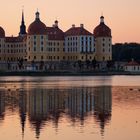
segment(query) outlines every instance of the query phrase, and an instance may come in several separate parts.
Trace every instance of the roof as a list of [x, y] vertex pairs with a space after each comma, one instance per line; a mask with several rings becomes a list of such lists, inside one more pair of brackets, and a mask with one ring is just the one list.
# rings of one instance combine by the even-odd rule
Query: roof
[[5, 40], [7, 43], [18, 43], [19, 41], [19, 43], [24, 41], [25, 38], [23, 37], [6, 37]]
[[111, 30], [108, 26], [103, 23], [100, 23], [94, 30], [94, 36], [97, 37], [111, 37]]
[[0, 29], [0, 38], [4, 38], [5, 36], [5, 32], [3, 28], [1, 26]]
[[60, 29], [58, 28], [60, 27], [48, 27], [46, 28], [48, 36], [48, 40], [64, 40], [64, 32]]
[[94, 35], [88, 31], [83, 27], [73, 27], [71, 28], [65, 32], [65, 35], [68, 36], [75, 36], [88, 35]]
[[35, 15], [36, 15], [35, 21], [30, 24], [28, 28], [28, 35], [45, 35], [46, 33], [46, 25], [41, 21], [39, 17], [40, 13], [37, 11]]
[[128, 62], [125, 66], [140, 66], [140, 64], [138, 62], [134, 61], [132, 61]]
[[36, 20], [32, 23], [29, 25], [28, 30], [28, 35], [42, 35], [46, 34], [46, 25], [38, 19], [39, 20]]

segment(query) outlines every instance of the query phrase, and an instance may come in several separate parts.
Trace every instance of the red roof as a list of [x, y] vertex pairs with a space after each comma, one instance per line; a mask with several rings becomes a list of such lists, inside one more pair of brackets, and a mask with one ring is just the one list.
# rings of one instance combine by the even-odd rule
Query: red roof
[[5, 40], [7, 43], [15, 43], [19, 42], [19, 43], [24, 41], [25, 38], [23, 37], [6, 37]]
[[65, 32], [65, 35], [68, 36], [74, 36], [87, 35], [94, 35], [82, 27], [73, 27], [71, 28]]
[[39, 20], [35, 20], [33, 23], [32, 22], [28, 28], [28, 35], [45, 35], [46, 33], [46, 25], [38, 19]]
[[140, 64], [134, 61], [130, 61], [132, 62], [128, 62], [125, 66], [140, 66]]
[[100, 23], [94, 30], [94, 36], [97, 37], [111, 37], [111, 30], [108, 26], [103, 23]]
[[60, 29], [57, 27], [47, 27], [47, 32], [49, 41], [50, 40], [64, 40], [64, 32]]
[[4, 38], [5, 36], [5, 32], [3, 28], [1, 26], [0, 29], [0, 38]]

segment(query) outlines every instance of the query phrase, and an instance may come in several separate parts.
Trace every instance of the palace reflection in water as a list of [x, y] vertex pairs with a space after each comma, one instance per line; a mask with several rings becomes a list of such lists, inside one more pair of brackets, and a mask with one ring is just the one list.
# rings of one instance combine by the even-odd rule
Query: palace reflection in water
[[111, 118], [112, 100], [111, 86], [95, 87], [78, 87], [58, 88], [60, 87], [48, 88], [41, 87], [37, 87], [29, 88], [13, 90], [7, 89], [0, 90], [0, 123], [2, 123], [6, 114], [6, 110], [10, 111], [11, 109], [12, 111], [13, 112], [19, 110], [19, 113], [22, 131], [22, 135], [24, 136], [25, 129], [25, 125], [28, 117], [29, 119], [30, 125], [33, 130], [34, 130], [36, 134], [36, 138], [39, 138], [42, 129], [46, 126], [48, 122], [52, 122], [53, 126], [52, 127], [58, 128], [61, 118], [66, 117], [70, 124], [72, 125], [78, 122], [80, 126], [83, 126], [85, 122], [89, 117], [93, 117], [95, 120], [94, 124], [96, 121], [100, 128], [101, 134], [101, 135], [105, 135], [104, 134], [105, 125], [108, 124]]

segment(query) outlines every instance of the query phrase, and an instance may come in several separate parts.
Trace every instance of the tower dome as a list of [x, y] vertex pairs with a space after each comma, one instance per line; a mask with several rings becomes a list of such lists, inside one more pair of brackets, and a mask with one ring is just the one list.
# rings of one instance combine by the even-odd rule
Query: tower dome
[[104, 22], [104, 18], [102, 15], [100, 18], [100, 23], [94, 30], [94, 36], [97, 37], [111, 37], [111, 30], [107, 25], [106, 26]]
[[36, 14], [36, 18], [34, 22], [29, 25], [28, 30], [28, 35], [42, 35], [46, 34], [46, 25], [42, 22], [41, 22], [39, 17], [39, 13], [37, 10]]
[[5, 37], [5, 33], [4, 29], [0, 26], [0, 38], [4, 38]]

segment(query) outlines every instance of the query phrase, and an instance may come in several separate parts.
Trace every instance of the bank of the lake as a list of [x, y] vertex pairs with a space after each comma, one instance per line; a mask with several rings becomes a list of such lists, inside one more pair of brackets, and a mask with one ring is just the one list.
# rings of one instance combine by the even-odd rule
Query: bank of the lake
[[76, 72], [68, 71], [47, 71], [43, 72], [37, 71], [27, 71], [29, 72], [25, 71], [27, 72], [23, 71], [17, 71], [19, 72], [14, 71], [16, 72], [0, 72], [0, 76], [104, 76], [119, 75], [140, 75], [140, 73], [129, 72], [121, 71], [80, 71]]

